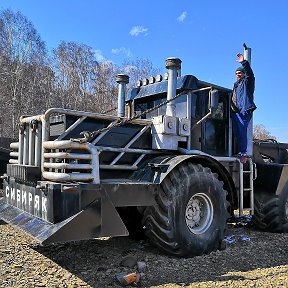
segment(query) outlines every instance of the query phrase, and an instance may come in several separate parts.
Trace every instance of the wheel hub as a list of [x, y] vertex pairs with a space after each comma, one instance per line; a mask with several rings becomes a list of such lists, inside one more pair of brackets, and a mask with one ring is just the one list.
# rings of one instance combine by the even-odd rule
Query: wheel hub
[[191, 232], [195, 234], [201, 234], [205, 232], [210, 226], [212, 222], [213, 218], [213, 206], [210, 197], [203, 193], [197, 193], [190, 198], [186, 207], [185, 216], [186, 225]]

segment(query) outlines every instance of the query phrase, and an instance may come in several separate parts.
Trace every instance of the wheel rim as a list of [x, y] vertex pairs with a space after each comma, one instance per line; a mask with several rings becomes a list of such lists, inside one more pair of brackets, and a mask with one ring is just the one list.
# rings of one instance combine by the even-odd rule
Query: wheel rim
[[206, 194], [202, 193], [197, 193], [190, 198], [186, 207], [185, 216], [186, 225], [191, 232], [195, 234], [201, 234], [207, 231], [211, 224], [213, 219], [213, 207], [211, 199]]

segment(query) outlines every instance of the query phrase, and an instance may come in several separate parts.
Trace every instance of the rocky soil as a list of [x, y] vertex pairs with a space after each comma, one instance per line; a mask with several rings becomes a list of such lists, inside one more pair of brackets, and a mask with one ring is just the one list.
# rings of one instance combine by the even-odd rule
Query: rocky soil
[[123, 287], [114, 275], [121, 272], [128, 274], [136, 271], [136, 268], [124, 267], [127, 257], [133, 260], [141, 262], [143, 266], [140, 275], [140, 281], [131, 285], [130, 287], [165, 287], [169, 288], [186, 287], [288, 287], [288, 234], [275, 234], [260, 232], [250, 227], [249, 223], [237, 222], [229, 224], [227, 229], [225, 241], [227, 245], [226, 250], [214, 252], [208, 255], [185, 259], [180, 259], [165, 255], [157, 250], [146, 241], [134, 241], [128, 238], [100, 239], [41, 247], [36, 241], [12, 226], [0, 221], [0, 287]]

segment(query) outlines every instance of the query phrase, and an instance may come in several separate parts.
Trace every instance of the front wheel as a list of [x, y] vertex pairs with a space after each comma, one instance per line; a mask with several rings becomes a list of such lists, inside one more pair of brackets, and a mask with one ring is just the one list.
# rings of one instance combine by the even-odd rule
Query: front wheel
[[155, 196], [156, 204], [146, 208], [143, 219], [143, 223], [145, 227], [145, 232], [153, 244], [154, 244], [164, 251], [175, 256], [188, 257], [205, 254], [217, 249], [224, 238], [224, 233], [226, 226], [226, 221], [229, 216], [228, 211], [228, 203], [226, 199], [227, 193], [223, 188], [223, 183], [217, 179], [217, 175], [212, 173], [210, 169], [198, 164], [187, 163], [183, 163], [171, 171], [161, 184], [160, 192]]

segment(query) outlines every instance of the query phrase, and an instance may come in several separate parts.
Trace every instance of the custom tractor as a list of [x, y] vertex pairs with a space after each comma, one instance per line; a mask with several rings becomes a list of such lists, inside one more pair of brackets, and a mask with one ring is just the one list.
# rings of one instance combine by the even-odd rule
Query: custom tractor
[[[255, 165], [250, 157], [245, 165], [235, 156], [236, 152], [230, 116], [231, 90], [199, 80], [193, 75], [181, 76], [181, 59], [169, 57], [166, 61], [167, 75], [148, 78], [138, 82], [136, 87], [126, 92], [126, 86], [129, 80], [127, 75], [117, 75], [116, 80], [119, 85], [117, 116], [53, 108], [40, 115], [20, 118], [19, 141], [11, 144], [11, 158], [4, 176], [4, 197], [0, 201], [0, 217], [5, 221], [22, 229], [43, 244], [89, 239], [105, 236], [127, 236], [140, 237], [143, 232], [152, 243], [171, 255], [186, 257], [208, 253], [219, 248], [223, 240], [227, 219], [233, 215], [234, 210], [239, 209], [240, 216], [246, 213], [254, 215], [254, 184], [256, 176]], [[279, 212], [277, 231], [283, 230], [287, 219], [287, 178], [285, 173], [283, 180], [285, 185], [278, 185], [277, 192], [269, 191], [274, 197], [261, 199], [257, 195], [255, 209], [258, 226], [265, 229], [272, 227], [276, 216], [264, 213], [270, 206], [261, 207], [266, 200], [273, 206], [284, 194], [286, 209], [285, 217]], [[281, 173], [287, 166], [280, 164], [268, 164], [267, 173]], [[255, 194], [266, 195], [268, 186], [262, 185], [260, 180], [256, 187], [260, 189]], [[260, 150], [261, 160], [266, 165]], [[252, 148], [252, 139], [249, 144]]]

